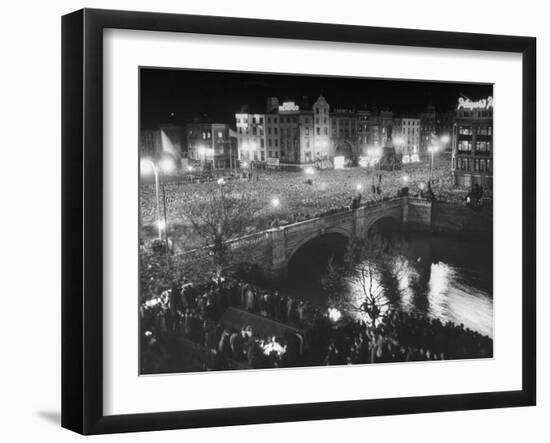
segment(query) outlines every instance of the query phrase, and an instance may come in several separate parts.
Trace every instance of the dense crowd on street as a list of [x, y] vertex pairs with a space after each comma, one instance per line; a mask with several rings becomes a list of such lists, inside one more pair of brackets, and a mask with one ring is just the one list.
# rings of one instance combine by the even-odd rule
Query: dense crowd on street
[[[142, 367], [146, 372], [157, 370], [183, 370], [177, 367], [163, 368], [162, 360], [166, 354], [165, 347], [177, 337], [184, 338], [203, 350], [202, 366], [194, 370], [217, 370], [239, 368], [257, 368], [368, 363], [492, 357], [492, 339], [459, 325], [446, 323], [417, 313], [387, 310], [374, 325], [370, 321], [344, 315], [336, 322], [329, 314], [328, 306], [318, 305], [246, 282], [238, 278], [211, 278], [208, 283], [199, 286], [184, 280], [145, 297], [140, 307], [142, 339]], [[238, 330], [224, 325], [222, 315], [230, 306], [287, 325], [288, 332], [280, 337], [262, 335], [244, 323]]]
[[[167, 220], [174, 232], [186, 225], [190, 207], [200, 207], [208, 196], [217, 191], [220, 186], [224, 186], [226, 192], [244, 196], [249, 203], [250, 225], [247, 229], [248, 233], [273, 227], [297, 222], [344, 210], [358, 203], [365, 204], [402, 195], [402, 191], [405, 187], [409, 195], [467, 204], [472, 197], [468, 190], [458, 188], [453, 185], [448, 166], [437, 165], [432, 172], [429, 165], [415, 164], [398, 171], [388, 171], [357, 168], [338, 170], [316, 170], [310, 175], [300, 172], [265, 170], [245, 171], [231, 177], [226, 176], [221, 183], [215, 176], [209, 181], [177, 183], [167, 183], [165, 188]], [[152, 226], [156, 218], [156, 202], [154, 185], [149, 184], [141, 185], [140, 206], [143, 224]], [[492, 198], [490, 190], [484, 189], [475, 201], [480, 202]], [[272, 203], [275, 197], [278, 203], [275, 208]]]

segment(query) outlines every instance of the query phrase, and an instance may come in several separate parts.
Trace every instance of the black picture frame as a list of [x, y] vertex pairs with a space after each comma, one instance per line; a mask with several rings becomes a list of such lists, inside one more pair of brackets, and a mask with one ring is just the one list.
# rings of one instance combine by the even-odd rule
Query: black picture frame
[[[536, 399], [536, 73], [536, 38], [432, 31], [188, 15], [84, 9], [64, 16], [62, 20], [62, 350], [62, 426], [83, 434], [94, 434], [293, 421], [524, 406], [535, 405]], [[523, 220], [522, 247], [522, 389], [515, 391], [477, 393], [282, 405], [106, 416], [103, 412], [103, 339], [102, 334], [103, 196], [103, 111], [103, 30], [107, 28], [325, 41], [508, 52], [522, 54], [522, 112]]]

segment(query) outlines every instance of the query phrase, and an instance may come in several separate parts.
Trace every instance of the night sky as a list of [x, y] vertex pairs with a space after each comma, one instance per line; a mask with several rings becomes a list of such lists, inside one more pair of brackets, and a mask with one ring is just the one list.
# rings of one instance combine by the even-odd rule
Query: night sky
[[384, 80], [361, 78], [310, 76], [170, 69], [142, 68], [140, 72], [141, 129], [155, 129], [159, 124], [166, 123], [182, 124], [192, 122], [195, 117], [206, 121], [235, 124], [234, 114], [246, 103], [252, 112], [264, 113], [267, 96], [279, 97], [280, 101], [300, 101], [307, 95], [311, 106], [322, 92], [332, 108], [356, 108], [363, 104], [369, 109], [388, 109], [401, 116], [412, 115], [424, 111], [427, 105], [433, 104], [437, 111], [448, 111], [455, 107], [460, 95], [476, 100], [492, 95], [492, 85], [482, 84]]

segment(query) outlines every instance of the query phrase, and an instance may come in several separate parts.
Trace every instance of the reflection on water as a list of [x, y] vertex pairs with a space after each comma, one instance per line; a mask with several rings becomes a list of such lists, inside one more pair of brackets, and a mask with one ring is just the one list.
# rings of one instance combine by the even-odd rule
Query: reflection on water
[[[378, 266], [367, 266], [361, 267], [372, 271], [349, 279], [344, 291], [350, 306], [359, 307], [364, 299], [365, 285], [370, 285], [372, 293], [383, 292], [383, 300], [391, 307], [405, 311], [413, 311], [422, 313], [446, 322], [451, 321], [491, 337], [493, 333], [492, 260], [492, 245], [490, 240], [477, 239], [472, 241], [430, 233], [396, 233], [391, 233], [390, 252], [391, 260], [390, 265]], [[317, 277], [312, 277], [306, 285], [303, 279], [297, 280], [291, 278], [288, 291], [319, 303], [327, 303], [319, 299], [320, 287], [316, 278], [320, 279], [324, 271], [322, 266], [316, 265], [318, 272]], [[358, 309], [349, 309], [347, 315], [365, 318], [365, 314]]]

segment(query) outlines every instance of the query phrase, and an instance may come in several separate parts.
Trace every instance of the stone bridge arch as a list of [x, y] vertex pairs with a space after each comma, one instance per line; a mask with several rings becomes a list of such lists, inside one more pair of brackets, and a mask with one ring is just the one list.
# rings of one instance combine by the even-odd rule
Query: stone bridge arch
[[349, 231], [341, 229], [328, 229], [321, 232], [312, 234], [305, 238], [300, 242], [290, 251], [286, 261], [286, 270], [287, 276], [297, 282], [306, 282], [315, 281], [319, 275], [320, 270], [325, 268], [328, 262], [333, 258], [342, 258], [349, 243], [352, 237]]
[[371, 233], [372, 229], [378, 224], [383, 223], [384, 220], [388, 221], [395, 225], [402, 223], [403, 219], [401, 214], [381, 214], [375, 218], [371, 219], [365, 227], [363, 236], [368, 237]]
[[332, 228], [323, 229], [316, 232], [312, 233], [303, 239], [294, 246], [287, 254], [286, 258], [287, 262], [290, 262], [296, 253], [303, 247], [309, 243], [324, 236], [332, 234], [336, 234], [341, 236], [345, 238], [346, 242], [349, 242], [353, 236], [351, 232], [350, 232], [344, 228], [338, 227], [330, 227]]

